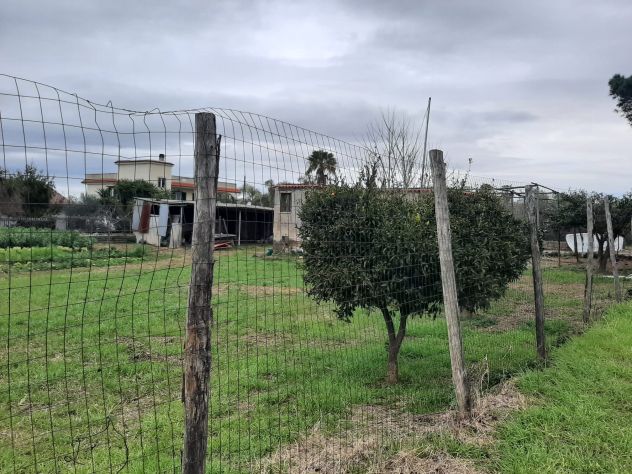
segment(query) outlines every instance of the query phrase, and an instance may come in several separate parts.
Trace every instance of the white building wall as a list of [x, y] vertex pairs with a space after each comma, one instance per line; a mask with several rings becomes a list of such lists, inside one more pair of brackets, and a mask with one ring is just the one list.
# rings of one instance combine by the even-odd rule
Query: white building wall
[[104, 186], [100, 184], [89, 183], [85, 183], [85, 191], [86, 195], [93, 196], [97, 196], [99, 191], [105, 187], [108, 187], [108, 185]]
[[161, 242], [160, 227], [159, 223], [160, 219], [158, 215], [151, 215], [149, 219], [149, 225], [148, 232], [144, 233], [133, 231], [136, 238], [137, 243], [144, 243], [159, 247]]
[[[159, 182], [158, 178], [165, 178], [165, 184], [164, 189], [170, 190], [172, 181], [172, 164], [168, 162], [152, 161], [144, 161], [122, 161], [117, 163], [118, 169], [118, 173], [91, 174], [87, 174], [86, 179], [99, 180], [101, 177], [108, 180], [145, 180], [159, 187]], [[98, 195], [98, 191], [104, 188], [112, 187], [116, 183], [110, 182], [103, 183], [97, 182], [91, 183], [85, 183], [86, 194], [93, 196]]]
[[[274, 211], [273, 235], [274, 243], [280, 244], [285, 241], [290, 245], [297, 245], [300, 241], [300, 237], [298, 233], [298, 229], [301, 224], [300, 218], [298, 216], [298, 212], [302, 205], [305, 195], [306, 189], [294, 189], [288, 190], [276, 188], [275, 192]], [[281, 194], [286, 192], [291, 194], [292, 198], [291, 208], [291, 212], [281, 212]]]
[[159, 187], [158, 178], [165, 178], [166, 183], [164, 189], [169, 190], [171, 189], [172, 174], [171, 171], [173, 165], [169, 163], [156, 161], [148, 162], [122, 162], [118, 163], [118, 180], [145, 180]]

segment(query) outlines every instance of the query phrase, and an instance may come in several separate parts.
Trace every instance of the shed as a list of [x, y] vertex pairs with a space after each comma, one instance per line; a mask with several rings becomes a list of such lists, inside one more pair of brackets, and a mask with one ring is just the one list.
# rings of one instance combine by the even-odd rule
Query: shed
[[[190, 245], [192, 240], [193, 225], [195, 213], [195, 203], [190, 201], [141, 198], [135, 198], [132, 219], [132, 228], [138, 243], [146, 243], [156, 246], [167, 246], [171, 248]], [[227, 203], [217, 202], [216, 207], [215, 240], [228, 240], [237, 245], [248, 243], [262, 243], [271, 240], [274, 212], [272, 208], [235, 203]]]

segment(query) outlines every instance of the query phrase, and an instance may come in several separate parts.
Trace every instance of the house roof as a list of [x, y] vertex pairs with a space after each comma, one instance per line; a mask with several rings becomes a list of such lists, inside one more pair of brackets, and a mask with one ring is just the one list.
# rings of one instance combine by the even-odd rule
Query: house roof
[[124, 164], [122, 165], [135, 164], [148, 164], [146, 163], [153, 164], [151, 163], [159, 164], [167, 166], [174, 166], [174, 164], [170, 162], [158, 160], [150, 159], [135, 159], [133, 160], [118, 160], [114, 162], [115, 164], [119, 165]]
[[[191, 189], [195, 189], [195, 183], [193, 182], [179, 181], [175, 181], [171, 180], [171, 188]], [[220, 184], [218, 184], [217, 192], [224, 193], [241, 193], [240, 189], [234, 186], [223, 186]]]
[[51, 205], [52, 204], [64, 204], [68, 202], [68, 199], [57, 191], [53, 191], [53, 194], [50, 200]]
[[[82, 184], [116, 184], [119, 180], [112, 178], [85, 178], [82, 182]], [[190, 189], [195, 189], [195, 183], [191, 182], [181, 181], [171, 181], [171, 188]], [[241, 193], [240, 189], [234, 186], [222, 186], [221, 183], [218, 187], [217, 191], [221, 193]]]
[[114, 184], [118, 182], [118, 180], [117, 179], [109, 178], [84, 178], [86, 179], [82, 180], [82, 184]]
[[233, 208], [247, 210], [255, 210], [268, 211], [272, 212], [275, 210], [271, 207], [268, 207], [255, 205], [251, 205], [238, 203], [229, 203], [217, 202], [216, 205], [217, 207], [226, 208]]
[[[323, 187], [317, 184], [297, 183], [281, 183], [272, 187], [282, 190], [287, 190], [310, 189], [317, 189]], [[432, 188], [390, 188], [391, 190], [396, 191], [401, 191], [415, 193], [428, 193], [432, 192]]]
[[195, 183], [191, 182], [179, 181], [172, 180], [171, 183], [171, 187], [174, 188], [187, 188], [187, 189], [191, 188], [195, 188]]
[[167, 204], [176, 206], [177, 205], [184, 206], [193, 205], [196, 203], [193, 201], [186, 201], [170, 199], [160, 199], [152, 198], [138, 197], [133, 198], [138, 201], [142, 201], [160, 204]]

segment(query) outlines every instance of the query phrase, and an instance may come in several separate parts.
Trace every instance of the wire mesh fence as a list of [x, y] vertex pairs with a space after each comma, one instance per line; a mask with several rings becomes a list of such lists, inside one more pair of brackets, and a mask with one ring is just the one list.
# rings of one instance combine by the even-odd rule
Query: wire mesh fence
[[[196, 260], [196, 235], [206, 228], [213, 238], [202, 242], [214, 260], [209, 350], [211, 363], [206, 462], [208, 472], [349, 472], [366, 469], [395, 444], [426, 436], [425, 416], [455, 407], [438, 253], [434, 195], [425, 163], [409, 160], [398, 170], [396, 153], [355, 145], [261, 115], [225, 109], [138, 112], [93, 103], [46, 85], [0, 75], [0, 135], [2, 154], [0, 181], [0, 328], [4, 345], [0, 358], [0, 424], [4, 441], [0, 447], [0, 472], [164, 472], [181, 470], [185, 424], [186, 363], [183, 348], [190, 344], [187, 322], [192, 270], [212, 260]], [[450, 217], [464, 351], [471, 393], [479, 396], [518, 372], [540, 364], [535, 349], [534, 298], [523, 183], [511, 183], [454, 172], [449, 177]], [[584, 262], [563, 249], [559, 192], [539, 187], [538, 226], [542, 248], [546, 342], [549, 349], [583, 330]], [[215, 176], [194, 180], [197, 114], [213, 114], [219, 167]], [[612, 279], [602, 275], [595, 280], [593, 302], [595, 316], [612, 300]], [[205, 205], [213, 215], [195, 220]], [[213, 177], [217, 184], [204, 190]]]

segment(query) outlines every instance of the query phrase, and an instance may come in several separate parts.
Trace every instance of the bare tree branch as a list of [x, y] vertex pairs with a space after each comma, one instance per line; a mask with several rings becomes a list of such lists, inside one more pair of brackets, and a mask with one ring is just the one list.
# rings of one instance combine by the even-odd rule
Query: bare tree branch
[[381, 112], [379, 118], [369, 124], [364, 142], [366, 147], [374, 153], [374, 157], [380, 171], [379, 178], [384, 186], [409, 188], [419, 186], [422, 180], [422, 149], [423, 143], [422, 126], [413, 119], [404, 113], [398, 112], [392, 109], [388, 109]]

